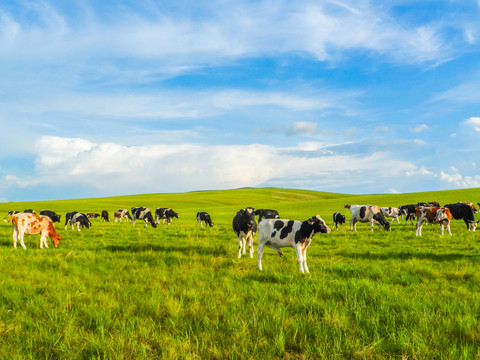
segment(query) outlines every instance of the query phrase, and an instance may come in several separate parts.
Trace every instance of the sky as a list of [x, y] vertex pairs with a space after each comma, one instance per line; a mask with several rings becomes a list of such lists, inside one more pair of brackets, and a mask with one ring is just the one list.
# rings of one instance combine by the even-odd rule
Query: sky
[[480, 187], [480, 0], [394, 0], [384, 1], [338, 0], [254, 1], [222, 0], [194, 1], [126, 0], [106, 1], [84, 0], [3, 0], [0, 9], [0, 202], [70, 199], [149, 193], [164, 193], [256, 187], [273, 187], [303, 189], [352, 194], [399, 193]]

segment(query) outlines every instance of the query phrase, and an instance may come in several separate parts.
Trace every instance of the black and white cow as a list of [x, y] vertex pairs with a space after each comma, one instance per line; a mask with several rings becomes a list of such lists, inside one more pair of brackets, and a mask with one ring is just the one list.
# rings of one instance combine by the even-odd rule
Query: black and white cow
[[41, 210], [39, 214], [42, 215], [48, 216], [53, 222], [60, 222], [61, 220], [61, 215], [56, 214], [54, 211], [45, 210]]
[[197, 224], [197, 226], [200, 222], [200, 226], [203, 227], [202, 221], [203, 222], [204, 222], [206, 226], [214, 227], [212, 226], [214, 225], [211, 219], [211, 216], [206, 212], [197, 212], [196, 218]]
[[340, 226], [340, 231], [342, 228], [342, 224], [344, 224], [346, 220], [346, 217], [340, 213], [339, 212], [335, 212], [333, 215], [333, 221], [332, 228], [334, 228], [337, 230], [338, 230], [338, 226]]
[[255, 215], [258, 216], [259, 216], [258, 220], [258, 224], [262, 219], [275, 219], [280, 218], [278, 211], [270, 209], [256, 209], [255, 211]]
[[163, 219], [164, 224], [166, 220], [169, 226], [170, 225], [173, 218], [179, 218], [179, 214], [170, 208], [157, 208], [155, 212], [155, 222], [159, 224], [160, 219]]
[[350, 225], [351, 230], [356, 231], [356, 222], [369, 222], [372, 232], [374, 223], [383, 226], [384, 230], [390, 230], [390, 223], [387, 222], [379, 207], [374, 205], [345, 205], [345, 209], [346, 208], [350, 209], [351, 214]]
[[253, 258], [253, 239], [254, 235], [257, 230], [257, 224], [255, 218], [254, 208], [248, 207], [247, 208], [238, 210], [232, 222], [233, 230], [237, 236], [238, 240], [238, 256], [240, 259], [243, 251], [244, 256], [246, 253], [246, 245], [248, 242], [250, 258]]
[[24, 213], [27, 213], [36, 214], [36, 211], [32, 209], [26, 209], [22, 212]]
[[72, 224], [72, 228], [73, 228], [72, 219], [74, 215], [78, 213], [77, 211], [73, 211], [73, 212], [66, 213], [65, 218], [65, 230], [67, 230], [67, 226], [68, 224]]
[[133, 221], [133, 226], [135, 226], [135, 223], [136, 219], [140, 220], [144, 220], [145, 224], [145, 227], [147, 227], [149, 222], [155, 229], [157, 226], [151, 212], [149, 208], [143, 207], [132, 207], [131, 209]]
[[317, 233], [329, 233], [330, 229], [319, 215], [317, 215], [305, 221], [298, 221], [278, 219], [268, 219], [262, 220], [259, 224], [258, 251], [258, 269], [262, 270], [261, 260], [265, 245], [278, 252], [281, 258], [283, 254], [280, 248], [285, 247], [291, 247], [295, 249], [301, 273], [310, 273], [307, 264], [306, 251], [311, 242], [313, 236]]
[[402, 205], [398, 207], [400, 216], [401, 215], [406, 215], [406, 220], [405, 224], [407, 224], [409, 220], [413, 226], [413, 220], [417, 219], [416, 218], [416, 213], [415, 208], [419, 206], [419, 205], [414, 204], [410, 204], [408, 205]]
[[85, 214], [76, 212], [72, 217], [70, 221], [73, 230], [74, 224], [78, 225], [77, 226], [77, 230], [80, 231], [85, 227], [88, 229], [92, 228], [91, 227], [91, 224], [88, 218]]
[[391, 217], [391, 222], [392, 224], [395, 219], [399, 225], [400, 223], [399, 219], [400, 213], [400, 212], [399, 208], [393, 207], [380, 207], [380, 209], [385, 218], [389, 217], [390, 219]]
[[101, 215], [101, 220], [105, 222], [109, 222], [109, 215], [108, 211], [104, 210], [102, 210]]
[[477, 223], [474, 216], [474, 211], [471, 206], [471, 205], [463, 203], [457, 203], [453, 204], [448, 204], [443, 206], [449, 209], [451, 214], [454, 219], [460, 219], [464, 221], [469, 231], [476, 231]]

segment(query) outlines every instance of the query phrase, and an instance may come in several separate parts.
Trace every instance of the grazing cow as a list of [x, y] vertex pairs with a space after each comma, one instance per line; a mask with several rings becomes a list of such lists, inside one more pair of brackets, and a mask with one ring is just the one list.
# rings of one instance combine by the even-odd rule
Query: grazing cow
[[441, 234], [444, 235], [444, 225], [451, 236], [450, 223], [452, 216], [449, 209], [444, 207], [432, 207], [420, 206], [415, 208], [417, 220], [415, 236], [421, 236], [421, 230], [424, 222], [431, 224], [435, 223], [439, 223], [441, 228]]
[[474, 216], [474, 211], [470, 204], [464, 203], [457, 203], [453, 204], [447, 204], [443, 206], [449, 209], [453, 219], [460, 219], [464, 221], [469, 231], [475, 231], [476, 227], [477, 227], [477, 223]]
[[91, 212], [89, 212], [86, 214], [87, 218], [91, 219], [89, 218], [97, 219], [95, 218], [100, 217], [100, 214]]
[[213, 223], [211, 219], [211, 216], [206, 212], [197, 212], [196, 218], [197, 222], [197, 226], [200, 222], [200, 226], [203, 227], [202, 221], [203, 222], [205, 222], [205, 225], [208, 226], [213, 227], [214, 224]]
[[54, 211], [45, 210], [41, 210], [39, 214], [42, 215], [48, 216], [53, 222], [60, 222], [61, 220], [61, 215], [56, 214]]
[[280, 218], [278, 211], [270, 209], [258, 209], [256, 210], [255, 211], [255, 215], [259, 216], [258, 221], [259, 224], [262, 219], [275, 219]]
[[243, 251], [244, 256], [246, 252], [246, 244], [248, 241], [249, 251], [250, 257], [253, 258], [253, 239], [254, 235], [257, 230], [257, 224], [255, 218], [254, 208], [248, 207], [247, 208], [238, 210], [232, 222], [233, 230], [237, 236], [238, 240], [238, 256], [240, 259]]
[[85, 214], [76, 212], [71, 218], [70, 222], [72, 226], [72, 231], [74, 227], [74, 224], [77, 224], [77, 230], [80, 231], [81, 231], [82, 228], [85, 227], [88, 229], [92, 228], [91, 227], [91, 224], [88, 218]]
[[108, 211], [104, 210], [102, 210], [101, 215], [101, 220], [103, 220], [105, 222], [109, 222], [109, 215]]
[[370, 222], [371, 231], [373, 231], [373, 226], [375, 222], [380, 228], [380, 225], [383, 226], [384, 230], [390, 231], [390, 223], [387, 222], [379, 207], [374, 205], [345, 205], [345, 209], [346, 208], [350, 209], [351, 214], [350, 225], [351, 230], [356, 231], [356, 222]]
[[338, 225], [340, 225], [340, 231], [342, 228], [342, 224], [344, 224], [346, 220], [346, 219], [345, 215], [340, 214], [339, 212], [335, 212], [333, 215], [333, 221], [332, 228], [336, 228], [334, 229], [338, 230]]
[[179, 218], [179, 214], [170, 208], [156, 208], [155, 215], [155, 219], [156, 223], [159, 223], [160, 219], [164, 219], [162, 223], [165, 223], [166, 220], [169, 226], [170, 225], [173, 218]]
[[25, 213], [36, 214], [36, 211], [32, 209], [26, 209], [22, 212]]
[[400, 215], [400, 211], [398, 208], [394, 207], [380, 207], [380, 209], [385, 218], [390, 217], [388, 218], [392, 218], [391, 221], [392, 224], [395, 219], [398, 222], [396, 223], [400, 223], [398, 216], [399, 217]]
[[133, 221], [133, 226], [135, 226], [135, 223], [136, 219], [143, 220], [144, 220], [146, 228], [149, 222], [152, 226], [152, 227], [156, 228], [157, 226], [151, 213], [150, 209], [145, 207], [133, 207], [131, 208]]
[[408, 205], [402, 205], [398, 207], [400, 215], [406, 215], [406, 220], [405, 224], [407, 224], [409, 220], [413, 226], [413, 221], [416, 217], [415, 207], [419, 206], [418, 205], [410, 204]]
[[68, 224], [72, 224], [72, 229], [73, 227], [73, 225], [71, 221], [74, 215], [78, 213], [77, 211], [73, 211], [73, 212], [66, 213], [65, 218], [65, 230], [67, 230], [67, 226]]
[[262, 220], [259, 224], [258, 247], [258, 269], [262, 270], [261, 260], [265, 245], [278, 252], [281, 258], [283, 254], [280, 248], [285, 247], [291, 247], [295, 249], [301, 273], [310, 273], [307, 264], [306, 251], [311, 242], [313, 236], [317, 233], [328, 233], [330, 230], [323, 219], [318, 214], [305, 221], [298, 221], [278, 219], [268, 219]]
[[40, 248], [43, 249], [43, 245], [48, 248], [47, 237], [50, 237], [55, 247], [59, 247], [59, 242], [62, 238], [56, 231], [52, 220], [47, 216], [39, 215], [28, 213], [20, 213], [12, 215], [11, 220], [14, 229], [13, 234], [13, 243], [15, 250], [17, 247], [17, 240], [19, 240], [22, 247], [26, 250], [26, 247], [24, 243], [24, 235], [36, 234], [40, 234]]
[[132, 221], [132, 218], [128, 210], [129, 209], [118, 209], [118, 210], [114, 212], [114, 216], [115, 222], [119, 221], [122, 222], [123, 218], [126, 218], [128, 220]]

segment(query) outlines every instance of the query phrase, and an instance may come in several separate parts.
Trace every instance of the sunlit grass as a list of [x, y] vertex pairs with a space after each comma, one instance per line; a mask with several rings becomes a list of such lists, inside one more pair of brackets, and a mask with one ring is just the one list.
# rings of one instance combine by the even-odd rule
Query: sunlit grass
[[[81, 232], [63, 229], [63, 223], [56, 226], [63, 237], [59, 249], [39, 249], [39, 236], [26, 237], [27, 250], [13, 249], [11, 224], [0, 223], [0, 358], [106, 358], [125, 359], [186, 358], [360, 358], [471, 359], [480, 356], [480, 334], [478, 328], [480, 309], [479, 241], [477, 233], [467, 232], [463, 222], [455, 221], [452, 226], [453, 236], [441, 236], [438, 226], [425, 227], [421, 238], [415, 237], [413, 225], [394, 224], [392, 232], [370, 231], [366, 224], [360, 224], [355, 234], [346, 225], [342, 231], [316, 235], [308, 251], [309, 275], [300, 275], [293, 249], [286, 249], [282, 259], [271, 248], [264, 251], [264, 272], [258, 272], [256, 257], [237, 259], [237, 243], [230, 223], [237, 209], [247, 206], [275, 208], [283, 217], [302, 220], [319, 213], [331, 226], [331, 213], [339, 211], [350, 217], [343, 207], [345, 203], [395, 205], [432, 200], [443, 203], [461, 200], [475, 201], [480, 198], [480, 190], [423, 194], [354, 196], [279, 189], [244, 189], [235, 191], [153, 195], [22, 204], [0, 204], [0, 211], [32, 207], [37, 209], [46, 208], [63, 213], [73, 210], [98, 212], [105, 208], [112, 214], [118, 207], [147, 206], [151, 208], [169, 206], [181, 214], [170, 226], [161, 224], [155, 229], [138, 224], [93, 221], [92, 229]], [[196, 227], [194, 218], [197, 211], [209, 211], [215, 223], [214, 228]]]

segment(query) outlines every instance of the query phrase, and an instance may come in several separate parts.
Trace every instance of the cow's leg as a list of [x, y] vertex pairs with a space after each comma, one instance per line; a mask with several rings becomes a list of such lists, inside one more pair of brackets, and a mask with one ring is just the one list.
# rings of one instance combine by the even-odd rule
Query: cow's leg
[[77, 230], [80, 231], [81, 231], [80, 222], [75, 223], [77, 224]]
[[20, 243], [24, 250], [26, 250], [26, 247], [24, 243], [24, 233], [20, 232], [19, 235], [19, 237]]
[[307, 261], [306, 252], [307, 248], [306, 243], [305, 245], [302, 249], [302, 253], [303, 259], [304, 269], [306, 273], [309, 273], [309, 270], [307, 265]]
[[251, 258], [253, 258], [254, 249], [253, 245], [253, 241], [254, 233], [250, 232], [248, 236], [247, 235], [248, 240], [249, 252]]
[[446, 227], [448, 232], [450, 236], [452, 235], [450, 227], [450, 223], [449, 221], [445, 221]]
[[262, 266], [261, 261], [265, 244], [263, 240], [259, 238], [259, 242], [257, 251], [258, 257], [258, 268], [261, 272], [262, 270]]
[[245, 241], [243, 237], [244, 236], [239, 235], [238, 238], [238, 246], [239, 250], [238, 254], [238, 258], [241, 258], [242, 252], [243, 249], [243, 254], [245, 254]]
[[354, 220], [353, 216], [350, 221], [350, 230], [353, 230]]
[[276, 252], [280, 255], [279, 256], [283, 258], [283, 253], [280, 248], [275, 246], [271, 244], [267, 244], [267, 246], [276, 251], [278, 251]]
[[14, 227], [13, 238], [13, 243], [15, 250], [17, 247], [17, 241], [18, 233], [18, 229]]
[[295, 250], [297, 255], [297, 259], [299, 264], [300, 272], [303, 273], [305, 272], [303, 264], [304, 260], [303, 261], [303, 256], [301, 247], [301, 243], [299, 243], [295, 246]]
[[373, 231], [374, 222], [374, 219], [372, 219], [374, 218], [370, 219], [370, 224], [371, 230], [373, 233], [374, 229]]
[[416, 228], [416, 230], [415, 235], [417, 236], [421, 236], [421, 230], [423, 222], [421, 221], [417, 221]]

